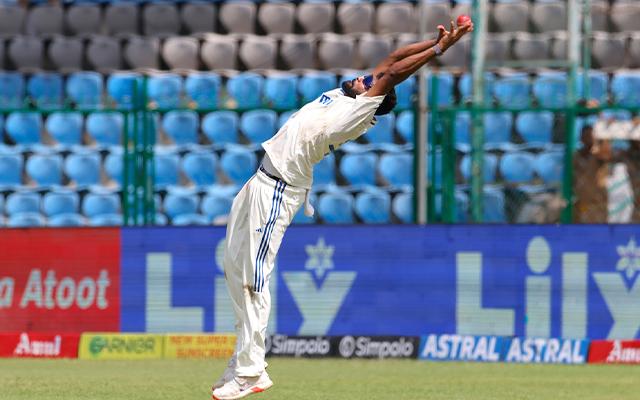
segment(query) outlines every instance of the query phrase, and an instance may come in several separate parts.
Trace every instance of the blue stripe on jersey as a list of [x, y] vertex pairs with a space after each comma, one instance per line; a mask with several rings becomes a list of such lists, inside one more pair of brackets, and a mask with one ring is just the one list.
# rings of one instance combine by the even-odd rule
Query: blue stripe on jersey
[[278, 198], [276, 201], [275, 211], [275, 215], [271, 221], [269, 225], [269, 223], [265, 226], [266, 234], [266, 238], [265, 245], [262, 249], [262, 254], [258, 254], [258, 263], [260, 274], [258, 283], [256, 288], [254, 288], [254, 291], [261, 292], [263, 288], [264, 284], [264, 263], [269, 250], [269, 246], [270, 238], [280, 213], [280, 210], [283, 198], [283, 193], [286, 187], [286, 183], [281, 183], [282, 186], [278, 189]]
[[[259, 260], [260, 255], [263, 247], [265, 243], [266, 236], [266, 224], [264, 230], [263, 228], [262, 236], [258, 251], [256, 255], [255, 267], [254, 276], [254, 282], [253, 286], [255, 291], [257, 287], [259, 281], [259, 277], [260, 271], [258, 270]], [[274, 191], [270, 213], [270, 215], [267, 221], [267, 226], [275, 213], [275, 207], [279, 186], [280, 182], [276, 182], [276, 185]]]

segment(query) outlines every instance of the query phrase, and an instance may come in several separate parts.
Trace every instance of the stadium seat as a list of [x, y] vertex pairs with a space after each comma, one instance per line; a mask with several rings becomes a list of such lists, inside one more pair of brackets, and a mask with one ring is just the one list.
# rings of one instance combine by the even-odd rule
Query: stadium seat
[[143, 93], [142, 76], [136, 73], [128, 72], [119, 72], [111, 75], [107, 81], [107, 92], [111, 98], [115, 101], [118, 107], [128, 109], [134, 105], [134, 101], [140, 101]]
[[154, 158], [155, 176], [154, 183], [156, 189], [162, 189], [172, 185], [177, 185], [179, 180], [179, 157], [176, 153], [168, 152], [160, 152], [156, 151]]
[[635, 1], [616, 1], [611, 3], [610, 14], [610, 18], [614, 29], [620, 32], [631, 31], [638, 31], [638, 22], [640, 19], [640, 5]]
[[380, 190], [373, 191], [364, 191], [355, 196], [354, 211], [363, 223], [371, 224], [390, 223], [391, 208], [391, 201], [390, 196], [387, 192]]
[[254, 33], [254, 28], [256, 19], [257, 7], [253, 2], [247, 1], [233, 1], [222, 3], [219, 9], [219, 19], [224, 29], [230, 33]]
[[500, 2], [494, 4], [490, 14], [494, 25], [499, 32], [512, 32], [528, 30], [530, 11], [530, 7], [527, 1], [523, 0], [516, 1]]
[[355, 41], [353, 37], [344, 35], [338, 35], [334, 33], [326, 33], [321, 35], [320, 41], [318, 45], [318, 56], [320, 64], [323, 69], [342, 68], [353, 68], [356, 59], [355, 56]]
[[62, 160], [60, 156], [56, 154], [39, 154], [35, 153], [26, 161], [26, 173], [34, 180], [37, 185], [44, 187], [60, 185], [62, 182]]
[[542, 34], [531, 34], [527, 32], [518, 32], [514, 35], [513, 52], [516, 59], [521, 60], [543, 60], [548, 59], [549, 47], [550, 40], [549, 36]]
[[79, 153], [73, 153], [67, 156], [65, 160], [65, 173], [70, 180], [76, 184], [79, 189], [92, 185], [100, 184], [100, 156], [98, 153], [88, 152], [81, 152]]
[[232, 146], [230, 145], [222, 155], [220, 164], [222, 170], [228, 179], [233, 183], [237, 185], [242, 185], [256, 172], [257, 166], [257, 161], [255, 153], [240, 146]]
[[28, 191], [18, 191], [8, 195], [6, 199], [5, 210], [7, 215], [11, 216], [22, 213], [39, 213], [40, 209], [41, 199], [39, 193]]
[[102, 214], [94, 216], [89, 218], [89, 222], [88, 225], [96, 227], [97, 226], [119, 226], [123, 224], [123, 215], [114, 213], [112, 214]]
[[[483, 179], [482, 177], [484, 183], [493, 183], [495, 182], [498, 163], [497, 157], [493, 154], [489, 153], [485, 153], [483, 157], [482, 165], [483, 169]], [[460, 170], [463, 177], [466, 181], [470, 181], [472, 173], [471, 172], [472, 156], [468, 154], [462, 157], [460, 164]]]
[[347, 193], [339, 192], [329, 192], [319, 195], [317, 211], [323, 222], [330, 224], [348, 224], [354, 222], [353, 215], [353, 197]]
[[606, 0], [591, 0], [591, 22], [593, 31], [604, 31], [609, 30], [609, 2]]
[[406, 110], [399, 113], [396, 119], [396, 130], [405, 141], [410, 144], [413, 144], [414, 140], [414, 128], [415, 130], [414, 112], [411, 110]]
[[416, 31], [416, 16], [417, 14], [413, 4], [408, 1], [401, 1], [397, 2], [386, 2], [379, 5], [377, 9], [375, 24], [375, 31], [380, 34], [391, 33], [398, 33], [407, 32], [412, 33]]
[[619, 71], [614, 76], [611, 82], [611, 88], [612, 96], [616, 104], [623, 106], [632, 107], [640, 106], [640, 73], [633, 71]]
[[390, 185], [396, 186], [403, 185], [413, 185], [413, 177], [414, 173], [413, 164], [413, 155], [409, 153], [386, 153], [381, 156], [378, 168], [381, 177]]
[[629, 50], [630, 66], [634, 68], [640, 68], [640, 32], [636, 32], [631, 34], [631, 38], [629, 45]]
[[46, 109], [59, 107], [62, 105], [63, 93], [63, 85], [62, 76], [56, 73], [43, 73], [45, 72], [32, 75], [27, 84], [27, 94], [34, 100], [38, 107]]
[[124, 59], [131, 69], [159, 69], [160, 65], [160, 42], [159, 38], [153, 37], [130, 35], [128, 37], [123, 49]]
[[384, 36], [380, 36], [367, 33], [361, 35], [357, 43], [357, 57], [360, 62], [359, 68], [368, 69], [374, 68], [389, 55], [392, 50], [392, 43], [391, 38]]
[[514, 73], [503, 76], [496, 81], [493, 90], [494, 90], [494, 94], [501, 106], [506, 106], [516, 108], [521, 108], [528, 107], [530, 103], [530, 84], [527, 75], [523, 73]]
[[315, 61], [316, 43], [314, 37], [308, 35], [288, 34], [284, 34], [280, 41], [279, 54], [282, 59], [289, 69], [295, 69], [316, 68]]
[[0, 190], [12, 189], [21, 185], [21, 178], [23, 163], [22, 157], [19, 153], [7, 154], [0, 152]]
[[509, 153], [505, 153], [500, 160], [500, 172], [505, 181], [509, 183], [525, 183], [531, 181], [533, 178], [535, 157], [532, 154], [524, 152], [513, 152]]
[[329, 153], [319, 162], [314, 166], [313, 171], [313, 185], [316, 190], [319, 190], [327, 185], [335, 185], [336, 181], [335, 174], [335, 156], [333, 153]]
[[169, 73], [151, 75], [148, 79], [147, 88], [149, 99], [159, 108], [175, 108], [179, 107], [181, 102], [182, 88], [183, 84], [182, 79], [179, 75], [170, 73]]
[[531, 11], [531, 20], [534, 27], [538, 32], [545, 32], [565, 30], [567, 29], [567, 9], [566, 2], [559, 0], [538, 0], [532, 4]]
[[278, 130], [284, 126], [284, 125], [294, 113], [298, 111], [297, 109], [293, 109], [293, 110], [286, 111], [281, 113], [278, 117], [278, 123], [277, 130]]
[[335, 8], [333, 4], [325, 2], [317, 2], [313, 3], [309, 2], [305, 2], [298, 4], [296, 11], [296, 18], [303, 30], [307, 33], [315, 33], [334, 32]]
[[626, 54], [627, 40], [627, 34], [613, 34], [606, 32], [593, 32], [592, 53], [592, 62], [595, 68], [616, 69], [624, 67], [627, 60]]
[[275, 111], [268, 109], [258, 109], [244, 112], [241, 117], [240, 122], [240, 127], [245, 137], [252, 143], [259, 144], [271, 138], [276, 133], [277, 115]]
[[218, 98], [220, 91], [221, 83], [221, 79], [219, 75], [215, 73], [205, 72], [192, 72], [187, 77], [184, 83], [186, 95], [195, 103], [198, 108], [216, 108], [218, 105]]
[[76, 213], [66, 213], [64, 214], [60, 214], [54, 215], [48, 218], [47, 222], [47, 226], [52, 227], [73, 227], [84, 226], [86, 223], [84, 218], [80, 214]]
[[497, 188], [485, 187], [483, 190], [483, 222], [488, 223], [502, 223], [506, 222], [505, 209], [505, 201], [504, 194], [501, 190]]
[[413, 193], [409, 192], [404, 192], [396, 195], [393, 199], [391, 206], [393, 214], [402, 223], [408, 224], [414, 222], [414, 214], [413, 197]]
[[417, 88], [416, 83], [416, 76], [411, 76], [399, 84], [395, 88], [397, 100], [396, 110], [403, 110], [407, 109], [412, 108], [413, 104], [413, 97], [415, 94]]
[[432, 91], [437, 90], [437, 105], [440, 106], [451, 106], [454, 102], [454, 78], [452, 74], [448, 72], [440, 72], [436, 74], [437, 88], [433, 84], [432, 74], [427, 76], [427, 81], [428, 89], [427, 96], [429, 96], [427, 100], [429, 103], [432, 95]]
[[79, 196], [77, 192], [70, 190], [57, 190], [46, 193], [43, 197], [42, 202], [42, 208], [45, 215], [49, 218], [55, 216], [79, 212]]
[[222, 110], [209, 113], [202, 119], [202, 130], [205, 135], [215, 145], [224, 145], [230, 143], [238, 143], [238, 137], [239, 115], [234, 111]]
[[174, 4], [168, 3], [152, 2], [144, 5], [142, 12], [142, 21], [144, 34], [148, 36], [161, 35], [173, 35], [178, 33], [181, 27], [181, 23], [177, 8]]
[[89, 135], [96, 141], [99, 146], [114, 146], [120, 144], [123, 131], [124, 119], [122, 114], [115, 112], [95, 112], [88, 115], [86, 122], [86, 128]]
[[259, 7], [257, 18], [261, 26], [266, 32], [268, 34], [281, 34], [292, 33], [294, 29], [296, 4], [282, 2], [276, 3], [264, 3]]
[[564, 158], [564, 152], [560, 151], [549, 151], [547, 152], [543, 152], [537, 155], [534, 162], [534, 169], [538, 176], [542, 179], [545, 184], [560, 184], [563, 176]]
[[606, 103], [608, 98], [608, 94], [609, 80], [608, 75], [604, 72], [596, 70], [590, 70], [587, 75], [582, 71], [578, 72], [577, 93], [580, 98], [585, 98], [587, 93], [584, 93], [584, 80], [588, 78], [590, 86], [590, 94], [589, 98], [597, 100], [601, 104]]
[[121, 68], [122, 62], [122, 53], [119, 41], [113, 37], [96, 35], [91, 37], [85, 51], [88, 62], [92, 67], [95, 70], [99, 72], [110, 73]]
[[7, 223], [7, 227], [17, 228], [18, 227], [38, 227], [45, 226], [45, 219], [38, 213], [21, 213], [10, 216]]
[[466, 37], [461, 39], [458, 43], [441, 56], [438, 59], [438, 63], [443, 66], [449, 68], [454, 68], [465, 69], [469, 67], [471, 58], [471, 51], [472, 43], [470, 38]]
[[189, 179], [198, 187], [204, 187], [212, 185], [216, 182], [217, 158], [215, 153], [207, 152], [190, 152], [185, 155], [181, 163], [182, 170]]
[[103, 92], [103, 84], [102, 75], [96, 72], [90, 71], [83, 71], [70, 74], [66, 81], [66, 94], [80, 109], [87, 108], [89, 109], [96, 108], [100, 105]]
[[233, 200], [233, 197], [227, 196], [222, 196], [209, 194], [204, 197], [203, 198], [201, 206], [202, 213], [208, 217], [212, 222], [219, 220], [225, 217], [230, 213]]
[[354, 153], [352, 154], [345, 154], [341, 159], [339, 168], [342, 175], [349, 183], [351, 185], [369, 185], [376, 186], [376, 168], [377, 156], [373, 153]]
[[17, 4], [3, 3], [5, 4], [0, 5], [0, 36], [9, 37], [17, 35], [21, 33], [27, 13], [27, 9]]
[[214, 32], [216, 27], [216, 10], [212, 3], [198, 2], [186, 2], [181, 9], [181, 17], [182, 23], [189, 33], [194, 34], [201, 33]]
[[56, 36], [49, 45], [47, 50], [48, 58], [59, 72], [64, 73], [81, 70], [82, 68], [84, 53], [83, 55], [84, 45], [82, 39], [76, 37]]
[[560, 72], [546, 72], [544, 73], [540, 73], [534, 82], [532, 90], [539, 104], [543, 107], [559, 108], [566, 106], [567, 92], [567, 74]]
[[11, 140], [15, 142], [17, 145], [29, 147], [40, 143], [40, 139], [42, 127], [42, 119], [40, 114], [36, 112], [12, 112], [7, 118], [5, 122], [5, 130]]
[[28, 35], [39, 36], [49, 36], [63, 33], [64, 19], [64, 12], [62, 6], [55, 4], [38, 4], [31, 8], [30, 9], [25, 22], [25, 31]]
[[207, 34], [200, 50], [200, 56], [205, 65], [211, 70], [220, 69], [230, 69], [234, 70], [238, 68], [237, 62], [236, 61], [238, 49], [238, 44], [236, 38], [223, 35], [219, 35]]
[[74, 35], [78, 36], [82, 35], [95, 34], [99, 33], [102, 27], [102, 12], [99, 5], [95, 4], [81, 3], [70, 5], [66, 12], [65, 19], [66, 25]]
[[504, 62], [512, 59], [511, 50], [514, 33], [494, 33], [487, 35], [485, 47], [485, 56], [488, 61], [489, 59], [492, 65], [503, 65]]
[[200, 214], [182, 214], [176, 216], [172, 221], [172, 225], [177, 226], [209, 225], [210, 223], [209, 219], [207, 216]]
[[197, 212], [198, 204], [198, 199], [197, 195], [184, 191], [177, 193], [168, 193], [165, 199], [163, 208], [168, 216], [172, 219], [179, 215], [186, 214], [194, 214]]
[[136, 4], [120, 2], [114, 2], [109, 4], [108, 4], [105, 10], [105, 17], [104, 19], [108, 34], [112, 35], [127, 34], [138, 34], [139, 7]]
[[367, 2], [343, 2], [338, 5], [336, 17], [340, 30], [346, 34], [359, 33], [367, 33], [373, 31], [373, 27], [375, 12], [374, 4]]
[[226, 87], [228, 92], [235, 102], [237, 108], [245, 109], [256, 108], [260, 106], [263, 92], [264, 78], [256, 73], [249, 72], [245, 72], [234, 76], [227, 81]]
[[498, 145], [510, 142], [511, 133], [513, 125], [513, 114], [509, 112], [492, 112], [483, 114], [485, 141], [486, 144]]
[[24, 100], [25, 82], [22, 74], [17, 72], [0, 71], [0, 108], [18, 108], [22, 106]]
[[105, 158], [104, 165], [104, 169], [107, 177], [115, 181], [119, 185], [123, 185], [123, 153], [121, 147], [117, 151], [115, 147], [112, 147], [110, 152]]
[[471, 114], [467, 110], [462, 112], [456, 113], [454, 125], [455, 133], [455, 145], [464, 145], [469, 146], [471, 143], [471, 137], [472, 127]]
[[376, 124], [368, 130], [366, 132], [363, 136], [370, 144], [392, 144], [394, 140], [393, 137], [393, 132], [395, 124], [395, 114], [391, 111], [389, 114], [383, 115], [375, 116]]
[[41, 70], [43, 68], [44, 56], [44, 45], [41, 38], [33, 36], [23, 36], [19, 35], [13, 37], [9, 44], [7, 53], [10, 59], [19, 71], [30, 72]]
[[81, 113], [77, 112], [53, 112], [47, 119], [45, 125], [47, 131], [58, 144], [67, 147], [81, 144], [83, 128], [83, 118]]
[[264, 85], [264, 94], [266, 104], [273, 108], [280, 109], [290, 109], [298, 106], [297, 90], [298, 82], [297, 76], [293, 74], [279, 74], [267, 76]]
[[120, 200], [117, 194], [112, 193], [90, 192], [84, 198], [82, 204], [82, 213], [89, 218], [92, 218], [101, 215], [109, 215], [118, 214], [120, 207]]
[[542, 111], [538, 112], [532, 111], [520, 112], [516, 118], [516, 130], [521, 137], [529, 144], [538, 144], [543, 145], [551, 142], [554, 116], [552, 112], [548, 111]]
[[195, 38], [183, 36], [177, 36], [166, 39], [162, 48], [162, 57], [170, 69], [189, 69], [194, 70], [199, 68], [199, 41]]
[[198, 144], [198, 136], [199, 120], [198, 115], [195, 111], [187, 110], [172, 110], [166, 113], [162, 121], [162, 129], [171, 139], [173, 143], [179, 146], [194, 144]]
[[298, 82], [298, 91], [302, 97], [302, 103], [308, 103], [318, 98], [322, 93], [337, 88], [337, 78], [335, 74], [327, 71], [312, 71], [301, 76]]

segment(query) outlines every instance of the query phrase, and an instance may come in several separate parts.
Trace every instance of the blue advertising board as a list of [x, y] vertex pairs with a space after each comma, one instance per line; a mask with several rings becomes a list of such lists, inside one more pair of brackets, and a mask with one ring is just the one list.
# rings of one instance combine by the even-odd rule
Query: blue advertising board
[[[460, 335], [547, 338], [640, 338], [640, 248], [635, 244], [640, 232], [639, 226], [558, 226], [458, 225], [451, 226], [292, 226], [285, 235], [271, 282], [272, 308], [270, 331], [288, 335], [393, 335], [456, 334]], [[122, 230], [121, 330], [126, 331], [208, 331], [233, 332], [234, 323], [220, 263], [225, 230], [217, 227], [164, 228], [126, 228]]]

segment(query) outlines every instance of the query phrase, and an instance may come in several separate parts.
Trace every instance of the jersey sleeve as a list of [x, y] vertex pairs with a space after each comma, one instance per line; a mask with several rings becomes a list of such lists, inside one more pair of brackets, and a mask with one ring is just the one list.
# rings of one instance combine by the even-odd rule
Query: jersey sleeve
[[385, 98], [385, 95], [372, 97], [358, 96], [354, 99], [349, 97], [343, 96], [332, 108], [326, 120], [326, 128], [325, 135], [330, 145], [341, 144], [349, 140], [355, 139], [371, 127], [374, 123], [373, 118], [375, 112]]

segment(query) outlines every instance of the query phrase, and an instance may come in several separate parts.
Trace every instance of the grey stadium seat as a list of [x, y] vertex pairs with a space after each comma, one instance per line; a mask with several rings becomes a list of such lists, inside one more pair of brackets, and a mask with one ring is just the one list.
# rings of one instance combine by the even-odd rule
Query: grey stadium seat
[[102, 11], [98, 5], [90, 4], [79, 4], [77, 5], [73, 5], [69, 7], [66, 13], [65, 18], [67, 26], [73, 34], [97, 34], [101, 32], [102, 24]]
[[26, 15], [26, 11], [24, 8], [17, 6], [0, 4], [0, 36], [13, 36], [21, 33]]
[[357, 53], [360, 64], [359, 67], [365, 69], [373, 68], [381, 61], [388, 56], [392, 49], [392, 42], [390, 37], [388, 36], [369, 34], [363, 34], [358, 42], [358, 49]]
[[137, 5], [128, 3], [112, 3], [107, 6], [105, 14], [105, 22], [108, 33], [116, 35], [121, 34], [134, 34], [138, 33], [138, 9]]
[[258, 20], [260, 24], [268, 34], [279, 33], [292, 33], [294, 29], [295, 15], [295, 5], [291, 3], [263, 3], [258, 10]]
[[122, 53], [119, 41], [111, 37], [98, 35], [91, 36], [91, 38], [87, 46], [86, 51], [87, 58], [92, 68], [104, 73], [108, 73], [121, 68], [122, 60]]
[[214, 32], [216, 27], [216, 11], [213, 5], [208, 3], [185, 3], [181, 10], [181, 16], [182, 22], [186, 29], [190, 33], [201, 33]]
[[592, 53], [592, 58], [596, 68], [621, 68], [624, 66], [626, 58], [626, 35], [618, 34], [610, 34], [606, 32], [594, 32], [593, 36]]
[[373, 27], [375, 11], [375, 6], [371, 3], [366, 2], [360, 3], [353, 3], [343, 2], [338, 6], [337, 13], [337, 21], [343, 33], [365, 33], [373, 31]]
[[277, 43], [275, 39], [267, 36], [260, 36], [250, 35], [245, 37], [239, 49], [239, 57], [248, 69], [275, 69], [277, 53]]
[[254, 33], [256, 14], [256, 5], [250, 1], [235, 1], [222, 3], [219, 10], [219, 18], [221, 23], [226, 30], [231, 33]]
[[282, 37], [279, 50], [279, 53], [282, 59], [290, 69], [294, 69], [315, 68], [315, 57], [316, 43], [313, 35], [305, 35], [287, 34]]
[[630, 31], [636, 31], [640, 29], [640, 4], [636, 1], [624, 1], [620, 0], [611, 4], [611, 22], [615, 30], [619, 32]]
[[[438, 25], [443, 24], [447, 26], [451, 16], [451, 8], [447, 1], [442, 3], [437, 3], [429, 4], [426, 8], [426, 28], [428, 32], [435, 32]], [[416, 8], [416, 15], [420, 15], [420, 11], [419, 8]]]
[[470, 66], [471, 46], [471, 39], [468, 37], [462, 39], [454, 46], [448, 49], [446, 53], [439, 57], [438, 60], [439, 64], [446, 67], [457, 68], [464, 68]]
[[592, 0], [591, 5], [592, 27], [593, 31], [609, 31], [609, 25], [608, 21], [609, 17], [609, 5], [607, 1], [603, 0]]
[[150, 68], [155, 69], [159, 68], [160, 40], [155, 37], [151, 37], [131, 36], [124, 47], [124, 58], [132, 69], [142, 68]]
[[206, 36], [200, 51], [200, 57], [209, 69], [237, 69], [237, 56], [238, 48], [237, 39], [232, 36], [211, 34]]
[[383, 3], [379, 5], [376, 16], [376, 33], [395, 33], [406, 32], [411, 33], [416, 32], [416, 10], [412, 4], [408, 2], [395, 2], [391, 3]]
[[142, 18], [145, 35], [175, 35], [179, 33], [181, 25], [180, 18], [176, 6], [170, 3], [149, 3], [144, 6]]
[[197, 39], [190, 37], [179, 36], [168, 38], [165, 42], [162, 49], [162, 55], [165, 62], [171, 69], [198, 69], [199, 59], [198, 60], [199, 47], [199, 43]]
[[631, 39], [629, 47], [629, 52], [631, 67], [640, 68], [640, 32], [636, 32], [631, 35]]
[[519, 1], [504, 3], [498, 3], [494, 4], [491, 14], [496, 31], [505, 32], [528, 31], [530, 11], [529, 3], [523, 0]]
[[4, 40], [0, 39], [0, 70], [4, 69], [5, 50], [5, 44]]
[[[395, 35], [396, 39], [395, 43], [394, 50], [407, 45], [418, 42], [419, 41], [418, 36], [417, 34], [413, 33], [403, 33]], [[435, 38], [435, 35], [432, 37]]]
[[533, 34], [526, 32], [518, 32], [514, 34], [513, 50], [513, 54], [516, 59], [521, 60], [537, 60], [548, 59], [550, 37], [543, 34]]
[[567, 29], [567, 9], [566, 2], [558, 0], [559, 1], [553, 1], [537, 2], [533, 3], [531, 11], [531, 21], [535, 28], [539, 32], [547, 32]]
[[31, 8], [27, 16], [26, 22], [25, 33], [32, 35], [48, 35], [63, 34], [64, 14], [62, 7], [56, 5], [42, 4]]
[[552, 34], [552, 42], [550, 48], [551, 58], [559, 60], [566, 60], [568, 57], [568, 35], [566, 31], [557, 31]]
[[42, 40], [40, 38], [32, 36], [20, 36], [15, 36], [9, 45], [8, 52], [9, 57], [18, 70], [26, 70], [41, 69], [43, 65], [43, 58], [44, 48]]
[[345, 35], [339, 35], [331, 33], [327, 33], [322, 36], [318, 48], [318, 54], [321, 65], [323, 69], [338, 68], [352, 68], [355, 61], [355, 43], [353, 37]]
[[499, 64], [507, 60], [511, 60], [511, 49], [513, 38], [513, 34], [508, 32], [504, 33], [498, 33], [488, 34], [485, 48], [486, 50], [486, 58], [487, 62]]
[[56, 36], [48, 47], [48, 54], [49, 58], [55, 66], [60, 72], [65, 73], [82, 69], [83, 55], [83, 44], [82, 40], [76, 37]]
[[298, 5], [296, 12], [296, 16], [299, 23], [305, 32], [310, 33], [334, 32], [335, 7], [333, 3], [328, 2], [316, 3], [309, 3], [303, 2]]

